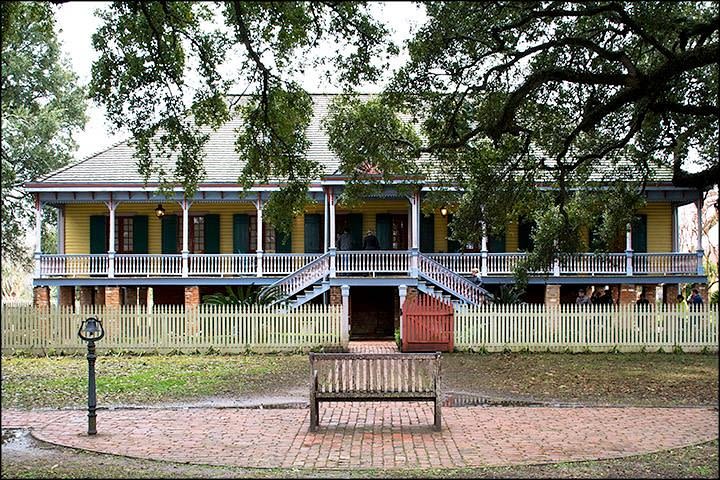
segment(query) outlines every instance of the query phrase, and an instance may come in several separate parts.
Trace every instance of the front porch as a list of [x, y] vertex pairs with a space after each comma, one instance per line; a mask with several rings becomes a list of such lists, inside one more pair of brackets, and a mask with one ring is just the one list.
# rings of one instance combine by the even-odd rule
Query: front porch
[[[150, 278], [247, 277], [254, 278], [287, 276], [322, 257], [322, 253], [260, 253], [254, 254], [189, 254], [185, 257], [179, 254], [40, 254], [35, 280], [65, 278]], [[536, 272], [538, 276], [567, 277], [601, 277], [642, 275], [665, 276], [703, 276], [701, 258], [696, 253], [642, 253], [626, 252], [604, 254], [584, 253], [562, 256], [545, 272]], [[412, 267], [413, 250], [372, 251], [339, 251], [329, 254], [335, 259], [334, 274], [344, 276], [405, 276], [414, 277]], [[512, 274], [515, 267], [527, 253], [482, 253], [434, 253], [420, 254], [438, 263], [443, 267], [457, 274], [467, 276], [476, 268], [485, 277], [505, 277]]]

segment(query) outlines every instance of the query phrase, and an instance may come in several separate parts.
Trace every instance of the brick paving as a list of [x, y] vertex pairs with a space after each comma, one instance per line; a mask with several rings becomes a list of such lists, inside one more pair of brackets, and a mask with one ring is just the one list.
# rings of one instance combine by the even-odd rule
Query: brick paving
[[308, 432], [309, 414], [307, 409], [245, 409], [221, 408], [101, 410], [98, 414], [98, 436], [86, 436], [87, 419], [85, 411], [32, 411], [2, 410], [2, 427], [29, 427], [36, 438], [56, 444], [99, 452], [166, 461], [250, 467], [337, 468], [402, 468], [490, 466], [562, 462], [621, 457], [681, 447], [718, 438], [718, 411], [710, 408], [646, 408], [460, 407], [443, 409], [444, 423], [442, 432], [432, 432], [432, 409], [427, 403], [352, 402], [321, 404], [321, 427], [318, 432]]
[[399, 353], [399, 350], [394, 340], [378, 340], [356, 341], [354, 340], [349, 342], [348, 347], [348, 353]]

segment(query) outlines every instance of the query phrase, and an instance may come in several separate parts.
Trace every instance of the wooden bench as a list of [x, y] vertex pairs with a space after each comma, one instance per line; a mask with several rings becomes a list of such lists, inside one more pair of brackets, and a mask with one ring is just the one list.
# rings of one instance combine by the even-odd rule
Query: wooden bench
[[440, 359], [442, 354], [438, 353], [399, 353], [377, 354], [336, 353], [322, 354], [310, 353], [311, 386], [310, 391], [310, 430], [315, 431], [319, 426], [319, 403], [331, 401], [434, 401], [434, 429], [439, 431], [441, 427], [441, 406], [442, 400]]

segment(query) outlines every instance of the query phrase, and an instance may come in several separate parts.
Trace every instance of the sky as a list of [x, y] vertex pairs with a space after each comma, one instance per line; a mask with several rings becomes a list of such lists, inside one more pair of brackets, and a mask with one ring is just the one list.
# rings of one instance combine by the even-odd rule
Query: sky
[[[109, 2], [84, 2], [72, 1], [58, 5], [56, 12], [58, 34], [62, 47], [81, 83], [87, 85], [90, 79], [92, 63], [98, 56], [91, 43], [91, 37], [100, 24], [100, 20], [93, 13], [96, 9], [105, 7]], [[86, 127], [76, 138], [78, 145], [76, 159], [81, 159], [98, 152], [128, 137], [127, 131], [112, 131], [111, 127], [104, 117], [105, 109], [90, 101], [87, 110], [88, 120]], [[424, 10], [409, 2], [377, 2], [371, 6], [393, 31], [393, 40], [399, 45], [410, 36], [411, 29], [422, 23], [425, 18]], [[313, 70], [307, 70], [301, 81], [306, 90], [313, 93], [331, 93], [335, 90]], [[402, 54], [391, 63], [392, 67], [398, 67], [407, 56]], [[367, 85], [360, 89], [365, 92], [379, 91], [379, 87]], [[331, 44], [325, 48], [332, 48]]]

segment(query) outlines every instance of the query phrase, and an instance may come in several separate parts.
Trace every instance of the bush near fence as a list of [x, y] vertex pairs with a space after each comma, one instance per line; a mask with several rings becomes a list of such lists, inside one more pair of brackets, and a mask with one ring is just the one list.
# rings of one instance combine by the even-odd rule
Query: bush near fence
[[718, 305], [705, 305], [690, 309], [677, 305], [642, 306], [634, 305], [569, 305], [551, 306], [527, 304], [519, 305], [456, 306], [454, 322], [456, 350], [493, 351], [561, 351], [628, 352], [649, 351], [718, 352]]
[[160, 353], [177, 352], [185, 353], [215, 351], [221, 353], [297, 351], [322, 348], [337, 349], [342, 347], [341, 332], [341, 307], [306, 304], [288, 312], [277, 307], [257, 306], [203, 305], [187, 310], [181, 305], [157, 305], [150, 308], [137, 306], [110, 307], [100, 306], [86, 306], [73, 311], [72, 307], [56, 307], [41, 309], [30, 306], [20, 307], [2, 306], [2, 354], [25, 352], [35, 354], [53, 352], [72, 353], [85, 352], [87, 347], [78, 337], [77, 332], [83, 319], [93, 315], [102, 320], [106, 335], [97, 345], [99, 351], [156, 352]]

